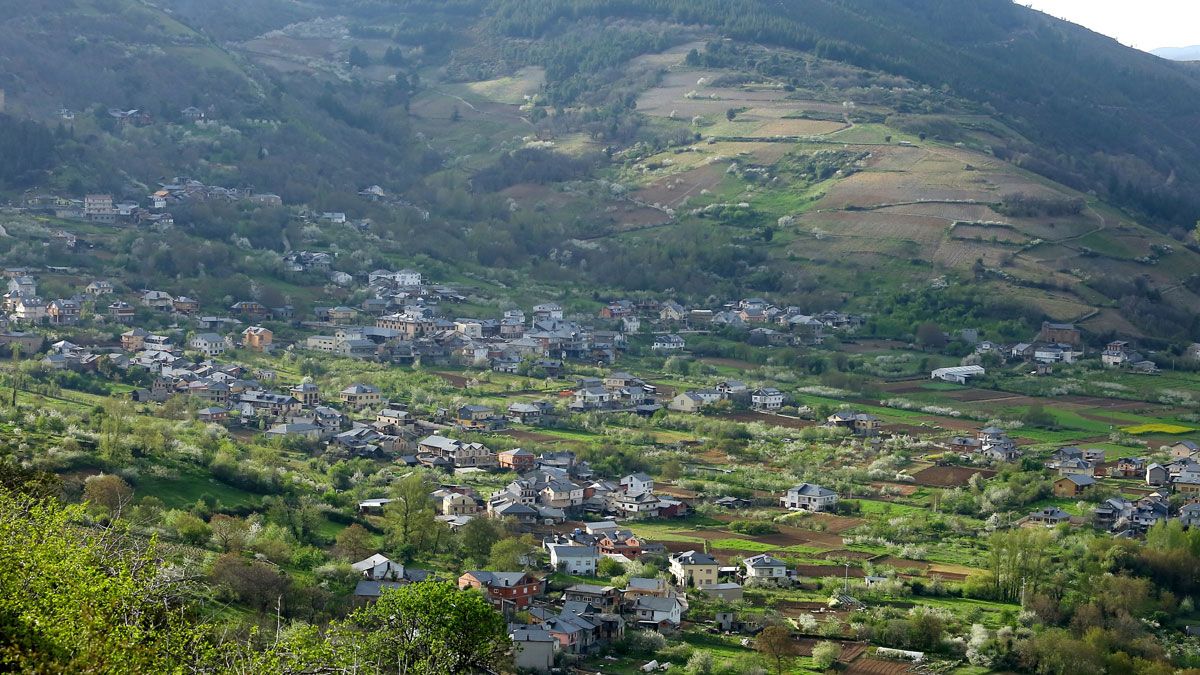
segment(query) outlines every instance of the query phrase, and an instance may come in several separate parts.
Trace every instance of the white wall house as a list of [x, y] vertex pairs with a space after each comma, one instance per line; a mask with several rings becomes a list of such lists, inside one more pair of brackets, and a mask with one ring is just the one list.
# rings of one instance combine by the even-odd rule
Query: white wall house
[[550, 557], [550, 563], [552, 568], [563, 571], [571, 575], [584, 576], [594, 576], [599, 556], [595, 548], [590, 546], [573, 546], [558, 544], [552, 544], [548, 546]]
[[791, 488], [781, 498], [781, 505], [789, 509], [796, 510], [825, 511], [831, 509], [838, 501], [837, 494], [832, 490], [810, 483], [804, 483]]

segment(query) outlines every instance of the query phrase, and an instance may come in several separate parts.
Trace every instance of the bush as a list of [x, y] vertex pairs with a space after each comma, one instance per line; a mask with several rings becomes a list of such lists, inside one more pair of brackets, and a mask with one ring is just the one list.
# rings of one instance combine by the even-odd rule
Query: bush
[[778, 533], [778, 529], [773, 523], [761, 521], [745, 520], [738, 520], [730, 523], [729, 528], [732, 531], [744, 534], [753, 535], [765, 535]]
[[822, 641], [815, 645], [813, 649], [812, 656], [814, 668], [822, 671], [831, 668], [840, 656], [842, 649], [840, 645], [836, 643], [828, 641]]

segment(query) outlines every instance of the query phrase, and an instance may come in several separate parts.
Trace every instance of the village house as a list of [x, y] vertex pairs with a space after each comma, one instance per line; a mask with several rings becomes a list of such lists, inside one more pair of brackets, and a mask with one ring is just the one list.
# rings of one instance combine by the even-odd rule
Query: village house
[[659, 311], [659, 319], [664, 322], [683, 322], [687, 317], [687, 311], [682, 305], [672, 299], [662, 304]]
[[90, 283], [85, 289], [85, 293], [95, 296], [114, 294], [114, 287], [112, 283], [106, 280], [97, 280]]
[[641, 596], [634, 600], [631, 608], [635, 618], [640, 626], [656, 629], [678, 626], [681, 622], [683, 613], [685, 608], [683, 600], [677, 597], [665, 597]]
[[1070, 521], [1070, 515], [1066, 512], [1056, 507], [1047, 507], [1031, 513], [1028, 517], [1028, 522], [1038, 524], [1042, 524], [1048, 526], [1053, 526]]
[[669, 409], [681, 412], [692, 413], [700, 412], [705, 407], [718, 402], [723, 399], [722, 393], [714, 389], [705, 389], [701, 390], [692, 390], [681, 393], [674, 397], [668, 404]]
[[295, 385], [288, 390], [289, 394], [299, 400], [303, 406], [308, 407], [316, 406], [320, 404], [320, 392], [318, 387], [311, 382], [304, 382]]
[[200, 409], [197, 413], [197, 419], [202, 422], [222, 423], [228, 420], [229, 416], [229, 409], [221, 407], [207, 407]]
[[600, 556], [595, 548], [590, 546], [576, 546], [560, 544], [551, 544], [546, 547], [550, 556], [550, 565], [552, 569], [576, 576], [595, 576], [597, 564]]
[[713, 557], [705, 553], [691, 550], [673, 554], [669, 556], [669, 569], [677, 585], [683, 587], [694, 587], [701, 588], [718, 583], [719, 564]]
[[214, 333], [199, 333], [192, 336], [187, 343], [189, 349], [199, 352], [210, 359], [224, 354], [227, 348], [227, 343], [223, 337]]
[[140, 303], [144, 306], [156, 311], [172, 311], [174, 307], [174, 298], [169, 294], [162, 291], [152, 290], [145, 290], [140, 297]]
[[745, 569], [745, 579], [760, 579], [777, 580], [787, 577], [787, 564], [782, 561], [767, 554], [759, 554], [744, 559], [742, 563]]
[[83, 213], [86, 220], [97, 223], [111, 223], [115, 222], [116, 212], [114, 205], [112, 194], [87, 194], [84, 198], [84, 204]]
[[856, 435], [863, 436], [872, 436], [877, 434], [881, 425], [880, 419], [874, 415], [850, 410], [841, 410], [830, 415], [826, 421], [826, 426], [849, 429]]
[[1052, 490], [1055, 496], [1062, 498], [1071, 498], [1079, 496], [1094, 486], [1096, 482], [1094, 478], [1090, 475], [1071, 474], [1062, 476], [1053, 482], [1052, 486]]
[[1076, 347], [1082, 345], [1082, 337], [1080, 331], [1073, 324], [1067, 323], [1063, 323], [1043, 322], [1041, 329], [1037, 337], [1037, 341], [1052, 343], [1062, 343]]
[[1060, 476], [1076, 475], [1089, 477], [1094, 475], [1095, 469], [1093, 463], [1081, 458], [1074, 458], [1065, 460], [1058, 465], [1058, 472]]
[[751, 404], [754, 409], [766, 411], [777, 411], [782, 407], [784, 400], [784, 394], [778, 389], [771, 387], [755, 389], [751, 394]]
[[780, 499], [781, 506], [790, 510], [804, 510], [817, 512], [829, 510], [839, 502], [836, 492], [812, 483], [803, 483], [789, 489]]
[[481, 507], [474, 497], [459, 491], [444, 488], [432, 492], [431, 496], [435, 501], [439, 514], [446, 516], [452, 516], [473, 515], [479, 513]]
[[1140, 478], [1145, 475], [1146, 461], [1141, 458], [1136, 458], [1124, 457], [1118, 459], [1116, 463], [1108, 469], [1108, 475], [1113, 477], [1128, 478]]
[[371, 385], [361, 384], [354, 384], [344, 389], [339, 392], [340, 401], [345, 405], [354, 408], [359, 409], [376, 405], [380, 403], [381, 399], [381, 393], [379, 389]]
[[649, 492], [628, 493], [624, 492], [618, 492], [611, 495], [609, 506], [612, 510], [616, 511], [629, 518], [655, 517], [659, 515], [661, 500]]
[[997, 427], [988, 427], [981, 430], [977, 436], [980, 443], [978, 452], [985, 457], [994, 461], [1013, 462], [1020, 458], [1021, 452], [1013, 441], [1004, 430]]
[[471, 468], [490, 469], [498, 467], [498, 456], [482, 443], [467, 443], [437, 435], [431, 435], [418, 442], [418, 460], [427, 465], [448, 469]]
[[306, 422], [290, 423], [279, 424], [269, 429], [266, 433], [270, 437], [278, 437], [299, 438], [308, 441], [318, 441], [324, 436], [325, 431], [321, 426]]
[[639, 597], [671, 597], [675, 591], [670, 587], [665, 579], [656, 577], [652, 578], [630, 577], [621, 592], [624, 602], [631, 604]]
[[656, 336], [652, 345], [652, 350], [660, 352], [670, 352], [682, 350], [686, 347], [686, 342], [682, 337], [676, 334], [669, 334]]
[[519, 402], [514, 402], [507, 407], [506, 411], [507, 417], [510, 422], [532, 426], [535, 426], [541, 423], [548, 410], [551, 409], [550, 405], [544, 402], [527, 403]]
[[126, 351], [133, 352], [141, 351], [145, 346], [146, 339], [150, 334], [142, 328], [138, 327], [125, 332], [121, 334], [120, 338], [122, 349]]
[[261, 326], [251, 326], [242, 331], [242, 343], [245, 348], [255, 351], [266, 352], [271, 351], [273, 342], [273, 333], [271, 330]]
[[1159, 486], [1168, 484], [1170, 478], [1168, 469], [1157, 463], [1152, 463], [1146, 467], [1145, 474], [1145, 483], [1152, 486]]
[[526, 671], [542, 673], [549, 672], [554, 664], [559, 642], [541, 625], [526, 626], [513, 624], [509, 626], [509, 637], [513, 644], [513, 665], [520, 671]]
[[458, 584], [460, 589], [473, 588], [481, 590], [489, 601], [498, 609], [506, 613], [527, 609], [531, 604], [534, 598], [543, 592], [543, 582], [524, 572], [508, 572], [468, 571], [459, 577]]
[[45, 323], [49, 315], [46, 305], [41, 298], [33, 297], [27, 297], [19, 294], [13, 307], [12, 318], [16, 321], [32, 324], [38, 324]]
[[497, 457], [499, 466], [501, 469], [513, 471], [517, 473], [522, 473], [534, 469], [536, 456], [531, 452], [518, 447], [514, 449], [498, 453]]
[[269, 309], [257, 301], [239, 301], [230, 307], [230, 311], [251, 320], [255, 320], [267, 318], [270, 314]]
[[174, 298], [172, 305], [174, 311], [181, 314], [190, 315], [199, 311], [199, 301], [195, 299], [185, 296], [178, 296]]
[[616, 612], [620, 606], [621, 596], [620, 590], [613, 586], [602, 586], [590, 584], [575, 584], [565, 589], [563, 597], [564, 603], [583, 603], [600, 612]]
[[1180, 459], [1190, 457], [1196, 457], [1200, 458], [1200, 446], [1194, 442], [1189, 440], [1185, 440], [1177, 442], [1172, 445], [1166, 447], [1173, 459]]
[[1200, 503], [1185, 504], [1180, 509], [1179, 520], [1182, 525], [1187, 528], [1191, 528], [1200, 527]]
[[463, 405], [456, 410], [455, 425], [460, 429], [472, 431], [492, 431], [504, 428], [506, 419], [495, 414], [494, 410], [488, 406], [478, 405]]
[[630, 530], [612, 529], [598, 535], [597, 544], [598, 549], [602, 555], [611, 556], [624, 556], [630, 559], [636, 559], [641, 556], [644, 551], [645, 542], [636, 536]]
[[82, 307], [79, 301], [72, 299], [56, 299], [49, 304], [46, 311], [49, 322], [54, 325], [73, 325], [79, 322], [81, 318]]

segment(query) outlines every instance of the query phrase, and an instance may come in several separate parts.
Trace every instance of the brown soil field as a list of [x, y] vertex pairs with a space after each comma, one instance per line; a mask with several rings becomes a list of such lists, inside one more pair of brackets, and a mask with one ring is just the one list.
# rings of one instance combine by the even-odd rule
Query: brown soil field
[[1022, 395], [999, 391], [980, 389], [966, 389], [962, 390], [945, 392], [947, 397], [957, 401], [966, 402], [996, 401], [1000, 400], [1028, 398]]
[[841, 672], [845, 675], [904, 675], [912, 670], [911, 665], [901, 661], [884, 660], [871, 657], [861, 656], [852, 662]]
[[804, 136], [823, 135], [849, 128], [843, 123], [818, 120], [778, 118], [765, 123], [757, 127], [753, 133], [757, 136]]
[[838, 534], [863, 524], [865, 521], [860, 518], [847, 517], [823, 513], [819, 513], [812, 516], [814, 520], [824, 523], [826, 528], [824, 532]]
[[890, 424], [881, 426], [881, 430], [884, 434], [895, 435], [919, 436], [923, 434], [931, 433], [933, 430], [928, 427], [906, 424]]
[[760, 422], [767, 425], [795, 429], [801, 429], [817, 425], [814, 420], [805, 420], [757, 412], [746, 411], [744, 412], [730, 413], [721, 416], [722, 418], [738, 422]]
[[921, 215], [939, 218], [949, 221], [1003, 222], [1009, 220], [992, 210], [989, 206], [980, 204], [965, 204], [921, 203], [886, 207], [878, 209], [878, 213], [887, 213]]
[[870, 212], [833, 211], [807, 215], [800, 219], [801, 225], [819, 228], [832, 236], [899, 239], [916, 242], [925, 245], [931, 245], [941, 240], [945, 235], [948, 222], [927, 216], [911, 216]]
[[667, 214], [657, 209], [630, 203], [613, 207], [610, 213], [617, 225], [619, 230], [625, 230], [667, 224], [671, 219]]
[[523, 441], [552, 444], [575, 445], [582, 445], [581, 441], [575, 441], [541, 433], [521, 430], [509, 429], [499, 432], [512, 438]]
[[[842, 565], [827, 565], [801, 564], [796, 567], [797, 574], [802, 577], [822, 578], [823, 577], [834, 577], [843, 578], [847, 576], [847, 568]], [[864, 579], [866, 575], [864, 570], [850, 566], [848, 573], [849, 578]]]
[[920, 419], [933, 425], [946, 429], [957, 431], [968, 431], [972, 433], [977, 432], [981, 427], [980, 423], [974, 421], [947, 417], [939, 417], [929, 416], [920, 418]]
[[709, 357], [704, 357], [699, 359], [701, 362], [717, 366], [724, 366], [748, 370], [757, 369], [759, 365], [747, 361], [729, 358]]
[[977, 473], [987, 480], [997, 474], [995, 470], [967, 467], [945, 466], [933, 466], [916, 473], [913, 477], [918, 485], [941, 487], [957, 487], [966, 485], [972, 475]]
[[953, 228], [952, 235], [957, 238], [984, 241], [994, 241], [1004, 243], [1022, 244], [1029, 241], [1030, 237], [1012, 229], [1001, 227], [992, 227], [972, 225], [960, 225]]
[[655, 484], [655, 493], [671, 496], [682, 499], [696, 499], [700, 493], [675, 486], [661, 485]]
[[453, 386], [457, 388], [465, 388], [467, 385], [468, 379], [462, 376], [454, 374], [438, 372], [434, 374], [450, 383]]
[[993, 267], [1001, 266], [1004, 260], [1012, 255], [1013, 251], [1009, 248], [984, 242], [979, 242], [960, 240], [945, 240], [940, 243], [932, 256], [933, 261], [947, 267], [967, 268], [974, 264], [976, 260], [982, 258], [986, 266]]
[[633, 193], [632, 198], [638, 202], [651, 205], [657, 204], [667, 207], [673, 207], [678, 205], [689, 196], [699, 196], [702, 190], [715, 188], [724, 179], [727, 165], [723, 162], [709, 164], [680, 173], [665, 177]]
[[773, 165], [795, 148], [794, 144], [782, 142], [741, 141], [721, 141], [703, 147], [720, 156], [743, 158], [758, 164]]
[[[916, 493], [919, 489], [917, 485], [904, 483], [878, 482], [871, 482], [870, 485], [879, 488], [886, 488], [896, 493], [900, 496], [910, 496]], [[890, 500], [894, 500], [896, 497], [886, 496], [880, 496], [879, 499]]]
[[[849, 663], [855, 660], [866, 651], [867, 647], [866, 643], [833, 640], [842, 646], [842, 651], [838, 661], [842, 663]], [[809, 638], [797, 638], [795, 642], [798, 655], [807, 657], [812, 655], [813, 648], [820, 642], [825, 640], [818, 638]]]
[[873, 148], [866, 164], [872, 169], [879, 171], [908, 171], [929, 154], [928, 150], [922, 148], [901, 146], [886, 146]]
[[860, 339], [853, 343], [841, 343], [840, 350], [849, 353], [863, 353], [905, 348], [907, 344], [901, 341], [891, 340], [869, 339]]

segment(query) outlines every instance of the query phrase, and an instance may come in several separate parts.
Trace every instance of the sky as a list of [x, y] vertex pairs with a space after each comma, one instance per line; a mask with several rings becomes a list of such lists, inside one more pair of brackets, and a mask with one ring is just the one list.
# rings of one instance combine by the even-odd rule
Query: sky
[[1079, 24], [1097, 32], [1113, 37], [1124, 44], [1148, 51], [1156, 48], [1200, 45], [1200, 0], [1017, 0], [1020, 4], [1027, 5], [1051, 15]]

